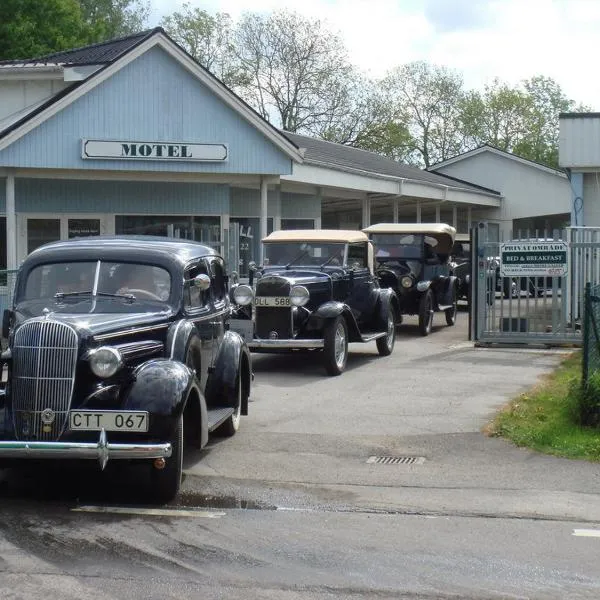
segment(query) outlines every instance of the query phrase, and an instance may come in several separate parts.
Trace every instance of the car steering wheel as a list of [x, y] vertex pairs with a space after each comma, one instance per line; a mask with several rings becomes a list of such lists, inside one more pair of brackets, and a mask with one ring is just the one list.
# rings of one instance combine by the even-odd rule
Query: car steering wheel
[[138, 295], [139, 294], [144, 295], [154, 300], [161, 301], [162, 303], [163, 299], [162, 298], [150, 291], [142, 289], [132, 289], [128, 288], [126, 292], [134, 295]]

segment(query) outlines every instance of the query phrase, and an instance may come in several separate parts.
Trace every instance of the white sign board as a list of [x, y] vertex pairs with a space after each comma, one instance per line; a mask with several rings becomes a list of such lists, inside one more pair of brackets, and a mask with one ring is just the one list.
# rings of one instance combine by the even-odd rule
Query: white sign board
[[82, 139], [82, 159], [132, 160], [156, 160], [176, 162], [186, 161], [217, 162], [225, 162], [228, 157], [228, 147], [224, 144], [200, 144], [176, 142], [146, 141], [123, 141]]
[[561, 241], [515, 241], [500, 243], [500, 274], [504, 277], [533, 276], [560, 277], [568, 273], [568, 243]]

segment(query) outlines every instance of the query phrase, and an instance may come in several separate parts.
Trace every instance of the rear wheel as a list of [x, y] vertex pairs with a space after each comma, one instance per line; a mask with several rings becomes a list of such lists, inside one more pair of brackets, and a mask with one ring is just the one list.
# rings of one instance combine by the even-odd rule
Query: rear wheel
[[324, 333], [324, 347], [323, 351], [325, 368], [328, 374], [332, 376], [340, 375], [345, 369], [347, 360], [348, 350], [348, 340], [347, 327], [343, 317], [339, 316], [327, 323]]
[[452, 307], [444, 311], [445, 313], [446, 322], [448, 326], [454, 326], [456, 322], [457, 308], [457, 289], [454, 284], [452, 287]]
[[386, 329], [386, 336], [376, 340], [376, 343], [378, 351], [381, 356], [387, 356], [392, 353], [395, 343], [395, 312], [391, 305], [388, 310]]
[[431, 290], [427, 290], [420, 298], [419, 307], [419, 330], [422, 336], [427, 336], [431, 332], [434, 312], [433, 309], [433, 295]]
[[177, 495], [180, 489], [182, 479], [183, 467], [183, 415], [180, 415], [178, 419], [174, 434], [170, 441], [172, 446], [172, 453], [171, 457], [167, 458], [164, 468], [158, 470], [153, 464], [151, 474], [151, 484], [152, 486], [151, 495], [154, 502], [160, 504], [164, 504], [173, 500]]

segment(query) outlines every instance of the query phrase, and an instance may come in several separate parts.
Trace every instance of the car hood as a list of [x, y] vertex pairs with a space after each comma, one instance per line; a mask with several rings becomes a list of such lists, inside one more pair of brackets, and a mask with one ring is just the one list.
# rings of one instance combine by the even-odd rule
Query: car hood
[[40, 309], [37, 302], [33, 305], [29, 303], [20, 305], [15, 309], [15, 323], [17, 327], [28, 319], [44, 316], [49, 319], [65, 323], [86, 334], [93, 335], [127, 329], [131, 327], [148, 326], [167, 322], [173, 314], [172, 309], [125, 313], [121, 312], [86, 313], [78, 312], [68, 312], [68, 308], [64, 307], [59, 311], [50, 310], [45, 315]]
[[303, 285], [305, 286], [310, 284], [328, 282], [331, 280], [331, 275], [326, 272], [318, 270], [300, 269], [286, 269], [283, 267], [280, 269], [270, 269], [264, 271], [260, 279], [257, 280], [257, 285], [260, 285], [260, 282], [271, 277], [277, 277], [287, 280], [292, 285]]

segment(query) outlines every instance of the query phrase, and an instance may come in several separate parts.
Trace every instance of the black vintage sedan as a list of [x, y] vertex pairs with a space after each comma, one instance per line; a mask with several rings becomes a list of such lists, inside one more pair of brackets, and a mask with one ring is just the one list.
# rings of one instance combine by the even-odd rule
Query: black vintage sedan
[[230, 303], [223, 259], [212, 249], [194, 242], [162, 238], [126, 236], [118, 237], [95, 237], [48, 244], [32, 252], [19, 269], [12, 309], [3, 314], [3, 336], [9, 340], [1, 359], [8, 370], [8, 381], [0, 391], [0, 460], [5, 467], [30, 459], [97, 459], [102, 470], [110, 459], [142, 461], [151, 469], [151, 499], [163, 504], [177, 495], [182, 477], [184, 443], [200, 448], [207, 443], [209, 432], [230, 436], [238, 430], [241, 415], [247, 414], [251, 382], [251, 356], [241, 336], [228, 330]]
[[271, 352], [307, 350], [321, 351], [325, 368], [329, 375], [339, 375], [345, 370], [349, 342], [376, 342], [379, 354], [385, 356], [392, 353], [395, 341], [395, 322], [399, 307], [396, 295], [392, 290], [381, 288], [374, 272], [373, 248], [365, 234], [359, 231], [331, 230], [292, 230], [274, 232], [264, 239], [264, 264], [252, 274], [249, 285], [232, 286], [232, 294], [235, 304], [231, 327], [243, 335], [251, 350], [257, 352]]

